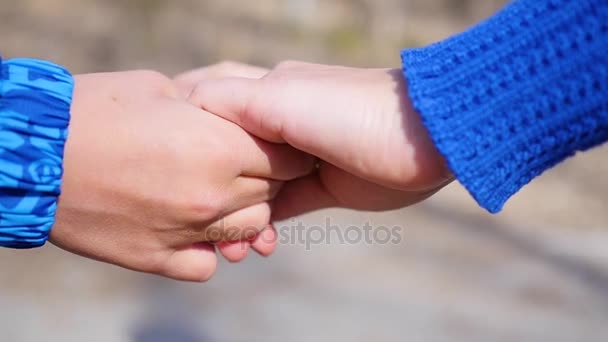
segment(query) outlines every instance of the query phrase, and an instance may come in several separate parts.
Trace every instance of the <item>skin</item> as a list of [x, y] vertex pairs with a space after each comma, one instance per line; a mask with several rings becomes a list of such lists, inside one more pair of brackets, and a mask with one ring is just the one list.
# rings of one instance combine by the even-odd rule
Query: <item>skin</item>
[[[453, 180], [444, 160], [435, 148], [408, 96], [407, 86], [400, 69], [363, 69], [294, 62], [283, 62], [270, 71], [244, 72], [248, 67], [232, 63], [225, 63], [191, 72], [188, 77], [182, 76], [193, 88], [187, 96], [188, 101], [201, 108], [234, 122], [261, 139], [276, 143], [285, 143], [319, 158], [318, 172], [287, 183], [274, 202], [274, 219], [284, 219], [321, 208], [340, 207], [364, 210], [382, 211], [405, 207], [426, 199]], [[225, 71], [229, 65], [234, 71]]]
[[[243, 258], [250, 244], [262, 254], [269, 254], [275, 248], [274, 231], [265, 229], [270, 225], [271, 209], [270, 202], [280, 190], [284, 182], [309, 174], [313, 168], [314, 158], [285, 144], [275, 144], [255, 138], [233, 123], [204, 111], [186, 102], [175, 82], [156, 72], [136, 71], [130, 72], [82, 75], [76, 76], [70, 131], [65, 150], [63, 183], [56, 220], [49, 239], [52, 243], [70, 252], [137, 271], [152, 273], [187, 281], [207, 281], [215, 272], [217, 259], [213, 242], [219, 242], [220, 249], [229, 259], [238, 260]], [[244, 240], [237, 243], [224, 243], [224, 241]]]

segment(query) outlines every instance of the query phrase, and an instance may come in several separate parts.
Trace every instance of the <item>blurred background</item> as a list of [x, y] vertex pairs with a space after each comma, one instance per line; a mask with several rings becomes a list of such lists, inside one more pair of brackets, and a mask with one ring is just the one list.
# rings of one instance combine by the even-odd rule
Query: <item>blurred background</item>
[[[490, 216], [477, 206], [459, 184], [454, 184], [428, 202], [405, 210], [381, 214], [330, 210], [299, 218], [307, 226], [324, 225], [327, 218], [340, 227], [366, 224], [402, 227], [400, 244], [321, 244], [308, 249], [299, 244], [286, 244], [270, 259], [253, 256], [238, 266], [222, 263], [215, 278], [207, 284], [184, 284], [126, 271], [69, 255], [51, 246], [33, 251], [0, 250], [0, 341], [121, 341], [132, 342], [343, 341], [605, 341], [608, 336], [608, 145], [576, 157], [547, 173], [517, 195], [500, 215]], [[65, 65], [75, 73], [142, 68], [157, 69], [170, 75], [227, 59], [269, 66], [287, 59], [370, 67], [399, 67], [399, 49], [427, 44], [463, 30], [502, 7], [504, 0], [57, 0], [0, 0], [0, 51], [5, 58], [23, 56], [49, 59]]]

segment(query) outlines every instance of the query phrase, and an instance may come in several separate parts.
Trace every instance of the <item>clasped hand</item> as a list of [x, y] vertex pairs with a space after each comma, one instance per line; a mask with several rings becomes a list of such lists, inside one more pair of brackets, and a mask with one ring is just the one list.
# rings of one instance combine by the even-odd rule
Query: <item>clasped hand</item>
[[155, 72], [131, 72], [77, 76], [69, 138], [66, 145], [64, 182], [51, 242], [68, 251], [135, 270], [158, 274], [180, 280], [204, 281], [210, 278], [216, 269], [215, 245], [231, 261], [243, 260], [249, 246], [261, 254], [268, 255], [275, 249], [276, 233], [271, 227], [271, 219], [284, 219], [321, 208], [340, 207], [362, 210], [390, 210], [414, 204], [430, 196], [453, 179], [407, 97], [407, 87], [398, 69], [358, 69], [289, 62], [280, 65], [272, 71], [236, 63], [223, 63], [183, 74], [171, 80]]

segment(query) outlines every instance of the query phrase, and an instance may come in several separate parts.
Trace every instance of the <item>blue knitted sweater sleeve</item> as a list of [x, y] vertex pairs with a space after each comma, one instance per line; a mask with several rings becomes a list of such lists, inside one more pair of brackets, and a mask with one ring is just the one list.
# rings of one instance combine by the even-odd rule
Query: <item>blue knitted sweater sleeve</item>
[[0, 60], [0, 247], [29, 248], [43, 245], [46, 241], [53, 224], [61, 183], [63, 154], [67, 131], [73, 86], [72, 76], [64, 68], [48, 62], [30, 59], [15, 59], [4, 61]]
[[436, 146], [457, 178], [483, 207], [494, 213], [500, 211], [507, 200], [522, 187], [544, 171], [577, 152], [596, 146], [608, 140], [608, 0], [515, 0], [494, 16], [463, 33], [427, 47], [402, 51], [403, 66], [411, 98]]

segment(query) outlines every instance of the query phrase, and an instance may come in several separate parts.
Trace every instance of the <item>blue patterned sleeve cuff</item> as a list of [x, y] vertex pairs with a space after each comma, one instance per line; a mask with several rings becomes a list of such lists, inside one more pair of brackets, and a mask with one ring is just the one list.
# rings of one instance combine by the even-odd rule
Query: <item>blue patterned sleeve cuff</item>
[[63, 171], [62, 167], [64, 148], [70, 116], [70, 109], [73, 87], [73, 79], [69, 72], [60, 66], [48, 62], [28, 59], [16, 59], [4, 61], [0, 60], [0, 246], [15, 248], [28, 248], [39, 247], [45, 243], [53, 226]]

